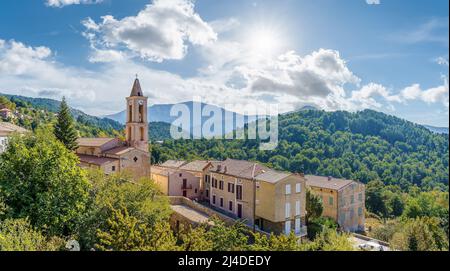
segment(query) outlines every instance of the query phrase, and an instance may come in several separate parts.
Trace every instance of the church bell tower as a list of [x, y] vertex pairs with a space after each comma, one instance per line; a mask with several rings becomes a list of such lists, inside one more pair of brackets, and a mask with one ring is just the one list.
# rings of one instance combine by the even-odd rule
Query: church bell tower
[[141, 88], [140, 83], [138, 78], [136, 78], [133, 85], [130, 97], [126, 98], [127, 102], [127, 106], [126, 139], [128, 146], [137, 148], [143, 151], [148, 152], [148, 144], [149, 140], [148, 131], [147, 107], [148, 101], [148, 97], [144, 96]]

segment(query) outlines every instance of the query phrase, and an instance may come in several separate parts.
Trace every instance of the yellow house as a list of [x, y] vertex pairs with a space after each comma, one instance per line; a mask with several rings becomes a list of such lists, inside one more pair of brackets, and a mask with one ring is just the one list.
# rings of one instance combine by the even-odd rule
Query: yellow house
[[289, 234], [293, 231], [298, 236], [306, 236], [305, 215], [305, 179], [302, 175], [276, 171], [254, 162], [228, 159], [222, 162], [209, 162], [208, 171], [204, 178], [205, 196], [211, 207], [219, 211], [237, 219], [241, 219], [249, 225], [254, 225], [261, 230], [278, 234]]
[[337, 222], [342, 230], [352, 232], [364, 231], [365, 219], [365, 188], [364, 184], [351, 180], [341, 179], [330, 177], [307, 175], [306, 177], [306, 185], [310, 188], [312, 193], [321, 197], [323, 204], [323, 216], [331, 218]]

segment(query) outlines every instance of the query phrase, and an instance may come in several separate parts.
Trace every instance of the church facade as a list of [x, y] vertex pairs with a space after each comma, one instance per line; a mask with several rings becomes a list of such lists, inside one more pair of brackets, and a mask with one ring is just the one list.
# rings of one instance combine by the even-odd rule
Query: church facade
[[135, 79], [130, 96], [126, 98], [126, 110], [127, 114], [126, 131], [126, 141], [116, 138], [80, 138], [77, 140], [78, 146], [76, 153], [80, 159], [80, 166], [86, 168], [94, 168], [102, 170], [106, 174], [111, 174], [123, 172], [128, 172], [137, 178], [149, 176], [150, 172], [150, 154], [148, 146], [149, 139], [148, 134], [148, 126], [147, 111], [148, 97], [145, 97], [141, 88], [139, 80]]

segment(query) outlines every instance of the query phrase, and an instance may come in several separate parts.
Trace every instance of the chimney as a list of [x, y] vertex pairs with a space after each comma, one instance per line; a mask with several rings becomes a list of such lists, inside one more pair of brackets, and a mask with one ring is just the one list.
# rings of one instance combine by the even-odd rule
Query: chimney
[[331, 181], [332, 179], [332, 177], [330, 176], [328, 176], [328, 181]]

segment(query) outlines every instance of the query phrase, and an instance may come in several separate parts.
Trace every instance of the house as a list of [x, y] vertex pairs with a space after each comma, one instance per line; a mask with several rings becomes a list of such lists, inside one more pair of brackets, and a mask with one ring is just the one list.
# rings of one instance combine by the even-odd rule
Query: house
[[87, 168], [95, 168], [100, 169], [107, 174], [122, 172], [127, 171], [133, 174], [136, 178], [149, 176], [150, 172], [150, 155], [148, 147], [148, 133], [147, 108], [148, 98], [144, 96], [138, 78], [134, 82], [130, 96], [126, 98], [127, 102], [126, 107], [127, 116], [126, 129], [126, 141], [116, 138], [79, 138], [77, 141], [78, 146], [76, 153], [80, 160], [80, 166]]
[[6, 150], [8, 142], [8, 138], [13, 134], [16, 133], [23, 134], [29, 131], [25, 129], [16, 125], [6, 122], [1, 122], [0, 120], [0, 154], [4, 152]]
[[0, 118], [5, 120], [13, 118], [14, 116], [13, 112], [9, 109], [5, 107], [4, 108], [0, 108]]
[[174, 168], [168, 168], [160, 166], [151, 166], [151, 178], [160, 188], [163, 194], [170, 196], [180, 196], [194, 200], [199, 200], [201, 195], [200, 192], [201, 178], [196, 176], [189, 172], [182, 170]]
[[339, 225], [342, 230], [352, 232], [364, 231], [365, 219], [365, 185], [361, 183], [351, 180], [320, 176], [306, 175], [306, 185], [310, 188], [312, 193], [321, 197], [323, 204], [323, 216], [334, 219]]
[[164, 194], [170, 196], [182, 196], [190, 199], [201, 200], [204, 196], [204, 188], [203, 181], [205, 174], [205, 170], [210, 161], [194, 161], [190, 162], [173, 160], [169, 160], [158, 166], [151, 166], [151, 177], [159, 186]]
[[305, 205], [306, 198], [305, 189], [305, 179], [303, 175], [277, 171], [271, 169], [255, 162], [244, 161], [228, 159], [222, 162], [210, 162], [207, 169], [207, 173], [204, 179], [205, 199], [209, 202], [210, 206], [238, 219], [244, 220], [247, 224], [251, 225], [255, 224], [258, 229], [268, 232], [289, 234], [292, 230], [298, 236], [306, 236], [305, 216], [306, 212]]

